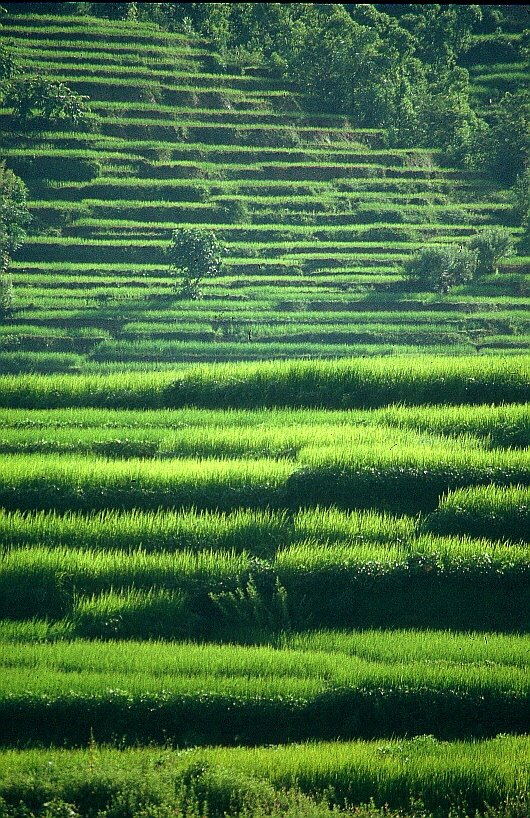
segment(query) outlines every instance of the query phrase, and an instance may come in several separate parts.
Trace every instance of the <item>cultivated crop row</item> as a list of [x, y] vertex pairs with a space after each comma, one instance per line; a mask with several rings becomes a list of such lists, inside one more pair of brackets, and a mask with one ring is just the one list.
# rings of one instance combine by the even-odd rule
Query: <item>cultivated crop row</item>
[[[522, 329], [488, 326], [484, 333], [462, 336], [451, 326], [433, 326], [404, 338], [381, 322], [360, 334], [353, 329], [343, 336], [322, 332], [313, 314], [300, 329], [284, 321], [285, 277], [298, 276], [298, 298], [306, 308], [316, 299], [351, 300], [389, 290], [401, 294], [404, 284], [402, 262], [422, 244], [455, 243], [488, 223], [503, 221], [519, 237], [512, 204], [475, 173], [459, 172], [442, 164], [439, 150], [388, 147], [381, 129], [358, 129], [342, 115], [310, 110], [306, 96], [286, 81], [252, 72], [234, 73], [219, 71], [219, 58], [207, 42], [137, 24], [95, 20], [88, 29], [68, 18], [45, 15], [14, 16], [3, 21], [23, 70], [63, 82], [91, 97], [95, 131], [46, 130], [28, 138], [15, 128], [8, 111], [0, 112], [7, 150], [7, 164], [29, 184], [35, 234], [21, 252], [19, 264], [31, 271], [38, 263], [49, 282], [16, 277], [14, 324], [24, 319], [30, 327], [40, 326], [42, 311], [59, 316], [73, 336], [106, 308], [111, 311], [106, 344], [60, 347], [51, 340], [42, 354], [17, 329], [0, 356], [0, 365], [5, 372], [90, 370], [100, 365], [141, 367], [181, 361], [242, 360], [313, 356], [323, 357], [407, 353], [417, 347], [433, 355], [527, 350], [528, 334]], [[91, 292], [96, 301], [72, 299], [67, 287], [51, 280], [53, 263], [63, 272], [83, 262], [99, 273], [108, 264], [121, 279], [125, 267], [158, 268], [147, 301], [164, 295], [157, 311], [179, 310], [190, 305], [177, 299], [164, 251], [175, 225], [215, 225], [228, 249], [224, 276], [204, 288], [204, 303], [215, 310], [221, 296], [247, 321], [268, 284], [277, 328], [248, 343], [236, 333], [224, 339], [183, 335], [170, 344], [148, 344], [132, 332], [124, 343], [122, 328], [124, 310], [143, 308], [144, 293]], [[491, 293], [497, 309], [502, 295], [524, 295], [525, 282], [518, 267], [512, 277], [492, 282]], [[312, 230], [318, 226], [332, 232], [319, 236]], [[277, 225], [294, 227], [282, 234]]]
[[[389, 736], [399, 734], [437, 732], [441, 737], [484, 736], [524, 730], [529, 681], [524, 669], [489, 663], [458, 664], [415, 661], [392, 664], [345, 654], [328, 654], [284, 647], [281, 652], [267, 647], [87, 642], [79, 641], [38, 645], [4, 644], [3, 651], [4, 668], [0, 690], [3, 741], [44, 739], [47, 743], [88, 741], [88, 725], [100, 741], [111, 740], [118, 731], [127, 741], [168, 740], [186, 744], [192, 733], [196, 744], [249, 744], [274, 741]], [[27, 670], [32, 668], [32, 681], [28, 683]]]
[[373, 798], [373, 804], [357, 811], [359, 818], [396, 818], [404, 813], [419, 817], [427, 810], [448, 813], [458, 808], [474, 815], [477, 809], [495, 818], [527, 808], [528, 738], [505, 736], [479, 742], [441, 742], [428, 735], [411, 740], [389, 739], [376, 741], [316, 743], [278, 747], [188, 749], [184, 752], [158, 748], [118, 750], [93, 746], [87, 750], [29, 750], [4, 754], [0, 768], [0, 795], [6, 800], [5, 810], [14, 810], [25, 804], [28, 816], [40, 815], [45, 803], [65, 803], [82, 815], [88, 810], [99, 818], [126, 803], [129, 809], [166, 810], [167, 815], [179, 809], [191, 818], [206, 814], [217, 818], [242, 809], [249, 818], [259, 818], [265, 814], [295, 818], [301, 813], [326, 818], [336, 815], [333, 806], [368, 804]]

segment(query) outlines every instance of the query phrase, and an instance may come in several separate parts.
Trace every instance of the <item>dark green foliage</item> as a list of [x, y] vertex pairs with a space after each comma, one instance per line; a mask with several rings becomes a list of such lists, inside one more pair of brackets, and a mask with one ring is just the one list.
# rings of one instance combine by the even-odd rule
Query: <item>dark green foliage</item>
[[226, 628], [226, 635], [229, 640], [237, 632], [244, 634], [247, 629], [251, 635], [266, 632], [288, 632], [291, 627], [291, 616], [289, 610], [287, 590], [282, 586], [278, 577], [263, 563], [262, 570], [251, 575], [244, 586], [239, 585], [235, 590], [209, 594], [210, 598], [218, 608], [220, 632]]
[[178, 295], [182, 298], [201, 298], [200, 285], [203, 279], [218, 276], [222, 271], [222, 257], [224, 250], [214, 231], [208, 230], [180, 228], [173, 233], [172, 242], [168, 250], [168, 257], [171, 270], [181, 277], [178, 287]]
[[90, 3], [90, 11], [92, 14], [114, 20], [135, 20], [137, 16], [137, 8], [138, 4], [135, 2], [120, 2], [106, 3], [95, 2], [97, 3]]
[[24, 127], [29, 123], [44, 128], [54, 123], [62, 122], [74, 125], [80, 125], [87, 122], [88, 114], [86, 103], [88, 97], [78, 94], [63, 83], [37, 77], [30, 77], [17, 79], [9, 83], [4, 96], [4, 105], [12, 110], [13, 120], [17, 126]]
[[219, 216], [221, 222], [230, 224], [247, 223], [251, 222], [251, 212], [248, 206], [245, 202], [238, 200], [232, 200], [220, 205], [218, 210]]
[[469, 244], [470, 250], [475, 252], [477, 257], [476, 276], [485, 275], [497, 272], [497, 268], [500, 261], [504, 258], [513, 254], [514, 250], [514, 245], [511, 233], [508, 229], [501, 227], [491, 227], [483, 230], [472, 239]]
[[528, 131], [530, 110], [529, 105], [529, 94], [527, 90], [521, 90], [515, 93], [507, 92], [493, 109], [492, 113], [489, 118], [490, 126], [475, 146], [478, 163], [484, 161], [491, 176], [500, 184], [512, 185], [528, 166]]
[[404, 269], [406, 277], [412, 282], [418, 283], [427, 289], [446, 294], [453, 286], [469, 282], [475, 273], [477, 265], [477, 257], [474, 251], [463, 246], [431, 246], [426, 248], [406, 262]]
[[2, 44], [0, 46], [0, 84], [10, 79], [11, 76], [16, 73], [17, 65], [9, 50]]
[[449, 161], [466, 166], [472, 162], [478, 141], [486, 126], [480, 117], [471, 107], [469, 75], [465, 69], [451, 65], [431, 69], [427, 71], [422, 94], [416, 105], [416, 124], [411, 134], [411, 139], [414, 143], [427, 146], [431, 145], [441, 148]]
[[[413, 36], [416, 47], [416, 55], [423, 61], [429, 64], [438, 66], [451, 63], [462, 53], [468, 50], [472, 41], [472, 34], [482, 19], [481, 7], [476, 5], [460, 4], [408, 4], [402, 7], [405, 13], [399, 15], [399, 21]], [[387, 6], [380, 5], [381, 10], [386, 10]], [[393, 5], [388, 9], [401, 8]]]
[[31, 219], [26, 202], [26, 188], [23, 182], [10, 170], [6, 168], [4, 163], [0, 163], [0, 273], [4, 273], [8, 266], [11, 256], [22, 244], [26, 237], [25, 228]]
[[471, 46], [469, 50], [463, 57], [462, 62], [467, 66], [471, 67], [474, 63], [495, 65], [497, 63], [510, 62], [515, 61], [520, 58], [520, 43], [512, 39], [509, 34], [501, 31], [492, 34], [487, 38], [476, 40]]
[[321, 18], [315, 17], [316, 27], [306, 32], [304, 43], [297, 60], [296, 71], [305, 86], [313, 93], [319, 87], [319, 98], [325, 107], [334, 110], [348, 111], [353, 105], [353, 94], [362, 93], [362, 81], [366, 82], [369, 71], [370, 51], [374, 46], [378, 36], [366, 27], [354, 23], [341, 6], [331, 6]]
[[100, 175], [101, 167], [99, 161], [77, 157], [51, 157], [43, 155], [29, 158], [12, 158], [8, 161], [12, 169], [29, 185], [38, 184], [41, 180], [52, 181], [91, 181]]
[[182, 26], [185, 18], [200, 32], [213, 38], [222, 56], [221, 65], [229, 66], [235, 62], [244, 67], [259, 62], [260, 57], [276, 71], [304, 86], [322, 108], [350, 115], [362, 126], [388, 128], [391, 141], [396, 144], [439, 146], [463, 161], [471, 133], [478, 128], [478, 120], [469, 103], [469, 85], [467, 72], [455, 67], [455, 58], [469, 47], [473, 27], [482, 19], [478, 6], [415, 6], [413, 13], [397, 19], [370, 5], [335, 5], [238, 3], [227, 4], [180, 4], [173, 20]]
[[13, 280], [11, 275], [4, 274], [0, 274], [0, 321], [10, 314], [14, 306], [15, 301], [14, 294]]
[[[85, 15], [91, 12], [92, 3], [88, 2], [46, 2], [46, 6], [45, 13], [52, 15]], [[2, 4], [10, 14], [43, 14], [43, 6], [42, 2], [8, 2]], [[97, 3], [93, 5], [106, 5]]]
[[514, 212], [518, 223], [527, 229], [530, 219], [530, 168], [526, 168], [522, 173], [517, 176], [512, 192]]

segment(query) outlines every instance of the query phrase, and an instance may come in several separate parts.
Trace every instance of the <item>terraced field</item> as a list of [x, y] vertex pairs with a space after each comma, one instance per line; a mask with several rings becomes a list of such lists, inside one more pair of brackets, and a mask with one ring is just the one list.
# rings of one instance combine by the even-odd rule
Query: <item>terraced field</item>
[[[62, 80], [91, 98], [98, 125], [87, 132], [14, 133], [7, 111], [0, 111], [7, 162], [29, 184], [34, 232], [13, 263], [17, 308], [0, 326], [0, 815], [4, 818], [319, 818], [526, 818], [530, 811], [528, 792], [530, 431], [527, 297], [523, 255], [510, 259], [498, 274], [444, 296], [410, 289], [401, 265], [419, 246], [461, 241], [486, 224], [514, 224], [508, 194], [479, 177], [442, 166], [436, 151], [389, 149], [382, 131], [359, 130], [343, 118], [314, 110], [297, 89], [258, 72], [221, 73], [209, 42], [143, 24], [76, 17], [25, 14], [3, 17], [4, 35], [26, 70]], [[171, 233], [178, 225], [214, 227], [227, 246], [226, 273], [206, 283], [203, 300], [177, 300], [165, 253]], [[476, 58], [475, 93], [487, 93], [488, 74]]]
[[525, 815], [528, 714], [528, 531], [530, 503], [528, 365], [526, 357], [476, 357], [378, 360], [199, 365], [171, 372], [104, 375], [2, 376], [0, 384], [0, 537], [5, 547], [0, 569], [0, 634], [2, 649], [0, 792], [10, 810], [20, 800], [40, 816], [44, 803], [65, 804], [79, 815], [125, 814], [124, 798], [135, 815], [169, 815], [180, 805], [187, 815], [331, 815], [329, 808], [374, 801], [371, 816], [386, 804], [409, 814], [448, 815], [458, 804], [463, 814]]
[[526, 85], [528, 74], [528, 66], [524, 50], [527, 45], [527, 33], [500, 31], [496, 33], [475, 35], [470, 49], [463, 57], [463, 62], [470, 71], [473, 83], [475, 97], [479, 100], [486, 110], [491, 106], [497, 103], [502, 95], [507, 91], [513, 93]]
[[[486, 179], [441, 165], [436, 151], [386, 148], [384, 131], [359, 130], [342, 116], [311, 111], [310, 102], [292, 86], [256, 73], [214, 73], [215, 55], [205, 40], [161, 32], [152, 26], [66, 16], [19, 15], [3, 19], [4, 37], [25, 70], [62, 81], [90, 97], [97, 128], [86, 133], [11, 134], [9, 115], [0, 113], [7, 163], [29, 183], [35, 234], [18, 253], [14, 268], [16, 312], [1, 328], [0, 361], [3, 371], [112, 371], [127, 366], [171, 367], [174, 362], [389, 354], [424, 350], [432, 353], [515, 352], [528, 349], [525, 257], [509, 259], [502, 273], [444, 296], [412, 290], [403, 278], [402, 264], [412, 252], [428, 244], [463, 241], [486, 224], [514, 224], [509, 199]], [[165, 254], [173, 228], [184, 226], [211, 226], [228, 248], [224, 276], [206, 282], [203, 301], [177, 301]]]

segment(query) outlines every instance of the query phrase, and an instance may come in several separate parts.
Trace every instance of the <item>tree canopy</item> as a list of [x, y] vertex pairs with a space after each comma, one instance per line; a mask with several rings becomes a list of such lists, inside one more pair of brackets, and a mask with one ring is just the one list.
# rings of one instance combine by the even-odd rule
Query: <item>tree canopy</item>
[[200, 285], [203, 279], [220, 275], [222, 271], [222, 258], [224, 250], [214, 231], [205, 229], [187, 228], [180, 228], [174, 231], [171, 244], [168, 249], [168, 257], [171, 270], [179, 276], [178, 293], [183, 298], [201, 298]]
[[11, 256], [22, 244], [26, 236], [25, 228], [30, 220], [30, 216], [27, 205], [26, 196], [27, 192], [24, 183], [10, 170], [5, 167], [5, 163], [0, 163], [0, 273], [4, 272], [8, 267]]

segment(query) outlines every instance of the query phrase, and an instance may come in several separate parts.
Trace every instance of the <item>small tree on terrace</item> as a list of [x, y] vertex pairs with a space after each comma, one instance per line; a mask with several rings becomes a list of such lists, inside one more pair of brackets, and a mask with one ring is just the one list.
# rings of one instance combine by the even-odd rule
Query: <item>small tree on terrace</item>
[[200, 285], [203, 279], [221, 275], [223, 266], [222, 257], [225, 251], [213, 231], [188, 228], [180, 228], [174, 231], [171, 244], [167, 251], [171, 270], [179, 276], [179, 280], [176, 284], [178, 296], [184, 298], [196, 299], [202, 296]]
[[4, 96], [3, 105], [8, 108], [12, 108], [12, 117], [17, 124], [24, 126], [31, 121], [34, 125], [38, 123], [44, 127], [55, 123], [62, 122], [77, 126], [86, 123], [89, 117], [87, 108], [85, 103], [88, 97], [78, 94], [63, 83], [52, 81], [38, 77], [16, 79], [8, 83]]
[[412, 282], [416, 283], [436, 292], [447, 293], [452, 286], [466, 283], [472, 279], [477, 265], [477, 253], [464, 246], [434, 246], [424, 248], [405, 263], [405, 275]]
[[8, 268], [12, 254], [22, 245], [26, 237], [25, 229], [31, 219], [27, 204], [27, 190], [25, 184], [9, 169], [5, 167], [5, 163], [0, 162], [0, 274], [4, 274]]
[[472, 250], [476, 251], [477, 255], [477, 275], [484, 275], [496, 272], [500, 260], [514, 253], [514, 245], [511, 233], [507, 228], [501, 227], [492, 227], [485, 229], [471, 239], [469, 245]]

